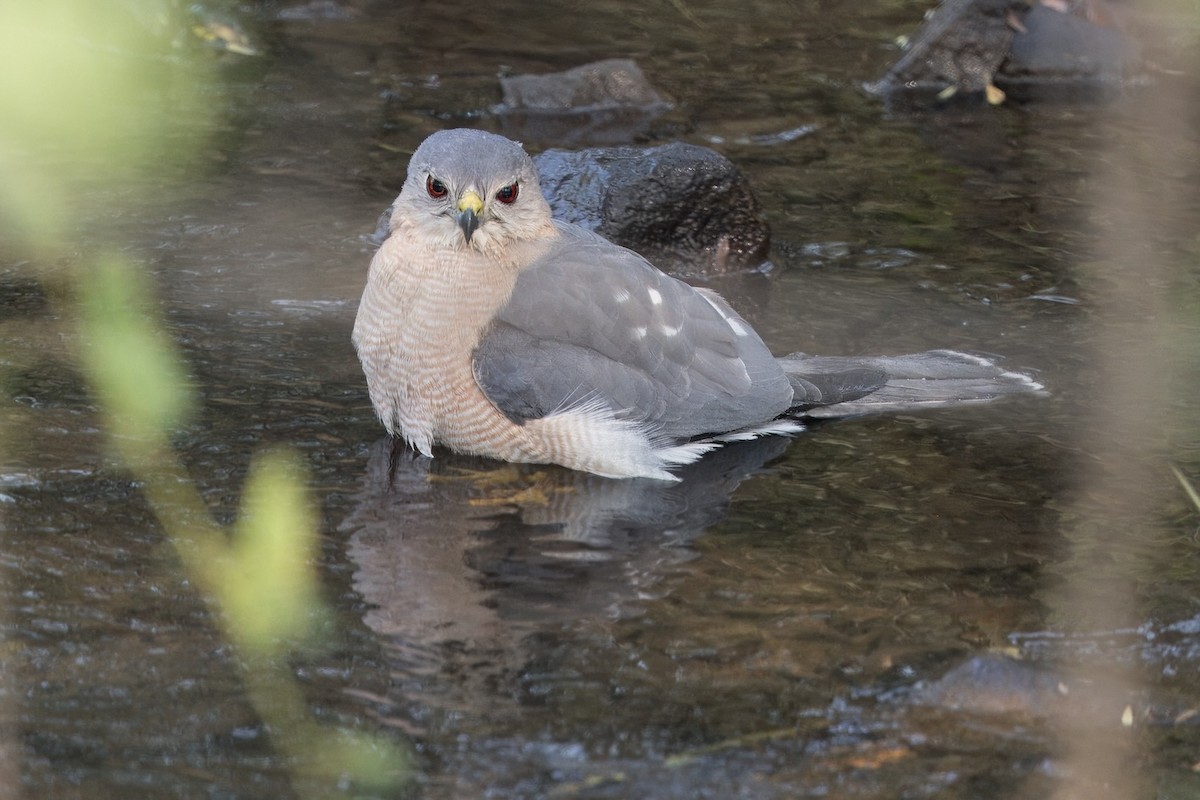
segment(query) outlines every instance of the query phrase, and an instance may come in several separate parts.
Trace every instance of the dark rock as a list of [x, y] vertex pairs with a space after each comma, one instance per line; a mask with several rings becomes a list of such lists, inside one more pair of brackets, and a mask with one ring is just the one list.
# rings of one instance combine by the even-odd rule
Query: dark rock
[[1059, 12], [1039, 4], [1032, 7], [1020, 20], [1024, 30], [1016, 33], [1012, 40], [1009, 56], [1002, 69], [1004, 75], [1011, 78], [1036, 77], [1042, 79], [1099, 79], [1118, 80], [1125, 74], [1137, 68], [1141, 60], [1141, 50], [1137, 43], [1117, 29], [1096, 24], [1076, 15]]
[[563, 72], [540, 75], [524, 75], [500, 77], [504, 101], [493, 109], [501, 132], [513, 139], [571, 145], [629, 143], [644, 133], [655, 119], [671, 108], [671, 103], [652, 87], [634, 61], [626, 59], [613, 59], [586, 64]]
[[500, 77], [504, 109], [560, 113], [567, 112], [583, 112], [619, 107], [639, 107], [668, 106], [667, 102], [649, 83], [635, 62], [628, 59], [612, 59], [590, 63], [559, 73]]
[[612, 241], [635, 250], [666, 270], [691, 276], [760, 267], [766, 262], [771, 234], [764, 215], [744, 176], [727, 158], [708, 148], [678, 142], [650, 148], [621, 147], [584, 149], [579, 151], [549, 150], [535, 157], [543, 189], [555, 216], [601, 234]]
[[913, 706], [975, 717], [1000, 717], [1020, 728], [1050, 724], [1077, 731], [1102, 726], [1132, 725], [1135, 720], [1153, 720], [1161, 724], [1176, 724], [1175, 715], [1162, 705], [1151, 701], [1143, 690], [1131, 684], [1121, 671], [1101, 663], [1077, 664], [1073, 667], [1058, 667], [989, 653], [972, 656], [934, 681], [917, 685], [909, 698]]
[[1070, 691], [1059, 674], [1038, 665], [1001, 656], [988, 654], [970, 657], [938, 679], [916, 687], [912, 699], [915, 704], [935, 706], [952, 710], [980, 713], [1015, 713], [1030, 717], [1046, 717], [1069, 697]]

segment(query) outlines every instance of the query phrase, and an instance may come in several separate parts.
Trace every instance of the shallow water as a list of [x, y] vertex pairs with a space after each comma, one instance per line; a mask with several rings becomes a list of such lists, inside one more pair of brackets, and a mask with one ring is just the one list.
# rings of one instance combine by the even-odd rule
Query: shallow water
[[[215, 519], [232, 521], [251, 454], [268, 444], [289, 443], [304, 455], [323, 514], [321, 574], [338, 622], [327, 649], [295, 663], [315, 717], [415, 742], [423, 774], [417, 797], [1044, 797], [1069, 783], [1072, 728], [1029, 710], [1007, 715], [917, 707], [906, 693], [972, 655], [1009, 646], [1040, 661], [1122, 671], [1137, 716], [1122, 756], [1143, 797], [1195, 794], [1197, 663], [1197, 517], [1166, 465], [1200, 481], [1197, 320], [1197, 128], [1163, 123], [1147, 90], [1105, 104], [954, 105], [929, 114], [891, 108], [861, 90], [896, 57], [891, 41], [919, 20], [924, 4], [751, 3], [712, 9], [691, 4], [359, 4], [347, 5], [348, 18], [280, 19], [271, 5], [248, 17], [267, 54], [222, 65], [205, 90], [218, 115], [204, 118], [188, 163], [149, 163], [135, 186], [83, 185], [73, 258], [83, 261], [107, 242], [145, 263], [158, 281], [162, 311], [202, 402], [175, 444]], [[949, 347], [992, 353], [1036, 374], [1051, 393], [987, 407], [820, 425], [798, 438], [733, 447], [693, 467], [679, 486], [607, 481], [543, 467], [504, 468], [478, 459], [390, 457], [348, 338], [371, 249], [365, 238], [398, 189], [408, 154], [429, 131], [456, 124], [508, 130], [488, 110], [500, 99], [495, 74], [551, 71], [610, 56], [631, 56], [675, 106], [638, 140], [682, 139], [719, 148], [745, 171], [774, 229], [773, 272], [713, 280], [779, 352], [890, 353]], [[8, 425], [0, 481], [6, 603], [3, 715], [25, 797], [290, 797], [294, 779], [241, 689], [236, 654], [221, 638], [134, 483], [105, 450], [99, 414], [70, 356], [75, 328], [34, 276], [57, 268], [0, 241], [0, 309]], [[1140, 190], [1162, 198], [1140, 260], [1121, 262], [1141, 294], [1101, 266], [1127, 211], [1109, 204], [1115, 142], [1134, 143]], [[1126, 694], [1110, 693], [1104, 718], [1117, 733]], [[531, 150], [557, 144], [525, 133]]]

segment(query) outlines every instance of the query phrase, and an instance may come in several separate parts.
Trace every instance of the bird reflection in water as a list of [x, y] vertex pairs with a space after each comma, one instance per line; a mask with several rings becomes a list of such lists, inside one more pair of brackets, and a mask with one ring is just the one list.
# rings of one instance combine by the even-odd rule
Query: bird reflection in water
[[372, 446], [362, 485], [342, 529], [350, 534], [348, 553], [355, 565], [354, 588], [369, 606], [363, 620], [384, 642], [401, 695], [390, 700], [421, 706], [426, 725], [443, 714], [487, 714], [492, 724], [521, 672], [537, 659], [546, 639], [571, 626], [600, 626], [638, 613], [638, 605], [669, 593], [673, 569], [695, 557], [689, 543], [724, 517], [733, 489], [787, 450], [789, 438], [772, 437], [733, 444], [681, 469], [678, 484], [644, 479], [611, 479], [554, 466], [505, 464], [443, 452], [431, 460], [386, 437]]

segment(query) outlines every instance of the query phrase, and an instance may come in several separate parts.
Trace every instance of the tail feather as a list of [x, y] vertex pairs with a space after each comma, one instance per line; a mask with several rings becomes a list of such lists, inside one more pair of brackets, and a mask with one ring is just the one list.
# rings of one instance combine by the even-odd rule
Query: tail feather
[[829, 418], [966, 405], [989, 402], [1008, 395], [1044, 392], [1042, 385], [1026, 374], [1003, 369], [990, 359], [977, 355], [949, 350], [935, 350], [922, 353], [879, 357], [819, 357], [796, 353], [778, 359], [794, 388], [796, 402], [790, 413], [813, 418]]

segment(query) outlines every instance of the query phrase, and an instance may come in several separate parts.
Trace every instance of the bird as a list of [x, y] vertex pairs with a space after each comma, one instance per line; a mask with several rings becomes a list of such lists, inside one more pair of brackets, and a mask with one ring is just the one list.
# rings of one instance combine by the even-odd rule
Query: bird
[[430, 134], [413, 153], [383, 241], [371, 261], [351, 337], [363, 369], [372, 406], [387, 432], [427, 457], [439, 445], [461, 453], [520, 463], [554, 464], [607, 477], [678, 481], [673, 471], [730, 442], [771, 435], [791, 435], [804, 429], [804, 419], [981, 402], [1043, 388], [1027, 374], [1003, 370], [989, 358], [950, 350], [873, 358], [788, 355], [776, 359], [752, 326], [715, 292], [671, 277], [634, 252], [575, 225], [553, 218], [532, 159], [518, 142], [478, 129], [447, 129]]

